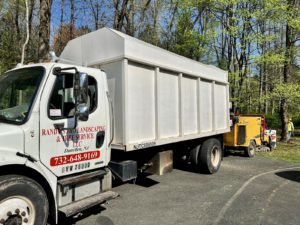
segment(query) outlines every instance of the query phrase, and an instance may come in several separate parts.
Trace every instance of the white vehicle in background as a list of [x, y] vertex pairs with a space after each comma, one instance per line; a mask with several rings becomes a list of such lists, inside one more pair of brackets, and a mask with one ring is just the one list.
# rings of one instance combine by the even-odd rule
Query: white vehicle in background
[[51, 63], [33, 64], [14, 69], [0, 76], [0, 224], [23, 224], [38, 225], [45, 224], [48, 217], [53, 223], [58, 223], [58, 211], [69, 217], [82, 211], [116, 197], [117, 193], [110, 190], [112, 186], [112, 174], [123, 181], [137, 178], [137, 170], [145, 171], [161, 174], [171, 170], [173, 166], [173, 154], [190, 161], [197, 167], [209, 173], [217, 172], [221, 164], [223, 149], [223, 134], [230, 131], [228, 73], [213, 66], [205, 65], [158, 48], [108, 28], [104, 28], [70, 41], [60, 57], [55, 59]]

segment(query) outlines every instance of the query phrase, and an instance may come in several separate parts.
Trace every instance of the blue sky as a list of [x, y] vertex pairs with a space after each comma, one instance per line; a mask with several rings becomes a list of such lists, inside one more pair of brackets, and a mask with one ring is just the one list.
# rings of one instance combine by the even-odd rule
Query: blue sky
[[[85, 26], [89, 25], [88, 26], [92, 29], [94, 29], [94, 25], [93, 16], [91, 13], [91, 8], [89, 2], [90, 1], [76, 0], [75, 1], [75, 23], [76, 27]], [[60, 23], [61, 12], [60, 7], [61, 1], [59, 0], [53, 0], [52, 6], [51, 27], [52, 34], [59, 27]], [[65, 0], [63, 16], [65, 24], [70, 22], [70, 4], [69, 0]], [[110, 9], [108, 7], [108, 1], [105, 1], [105, 6], [104, 4], [101, 8], [103, 14], [105, 11], [105, 16], [109, 16], [105, 20], [109, 21], [113, 21], [112, 20], [113, 15], [109, 14]], [[108, 25], [109, 27], [109, 22]]]

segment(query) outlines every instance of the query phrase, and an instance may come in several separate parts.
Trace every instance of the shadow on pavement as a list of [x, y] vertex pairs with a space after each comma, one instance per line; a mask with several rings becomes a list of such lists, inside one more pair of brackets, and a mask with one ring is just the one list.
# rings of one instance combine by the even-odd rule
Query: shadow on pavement
[[160, 183], [146, 176], [141, 176], [136, 179], [136, 183], [135, 184], [140, 186], [148, 188], [158, 184]]
[[206, 172], [200, 169], [193, 165], [191, 164], [193, 163], [189, 163], [178, 161], [174, 161], [174, 169], [177, 169], [183, 171], [199, 174], [204, 175], [211, 175]]
[[[75, 217], [71, 217], [67, 218], [63, 215], [61, 213], [59, 216], [59, 225], [73, 225], [77, 223], [77, 222], [86, 218], [92, 215], [97, 215], [101, 213], [102, 211], [106, 210], [106, 208], [102, 206], [98, 205], [99, 206], [95, 206], [80, 213]], [[100, 222], [94, 224], [97, 225], [113, 225], [113, 223], [104, 223], [100, 223], [103, 220], [104, 222], [107, 221], [109, 221], [100, 216], [98, 217], [100, 218], [99, 220]], [[103, 219], [101, 220], [101, 218]], [[98, 219], [96, 220], [98, 221]]]
[[274, 173], [278, 176], [292, 181], [299, 182], [300, 182], [300, 171], [285, 171], [276, 173]]
[[224, 152], [224, 157], [234, 156], [241, 157], [245, 158], [246, 157], [244, 152], [243, 150], [231, 149], [226, 149]]
[[108, 217], [104, 216], [99, 216], [96, 221], [94, 225], [114, 225], [113, 221]]
[[113, 180], [113, 188], [124, 185], [124, 184], [128, 183], [136, 185], [147, 188], [151, 187], [160, 183], [148, 177], [149, 176], [153, 175], [152, 174], [144, 173], [140, 173], [137, 178], [126, 182], [123, 182], [118, 179]]

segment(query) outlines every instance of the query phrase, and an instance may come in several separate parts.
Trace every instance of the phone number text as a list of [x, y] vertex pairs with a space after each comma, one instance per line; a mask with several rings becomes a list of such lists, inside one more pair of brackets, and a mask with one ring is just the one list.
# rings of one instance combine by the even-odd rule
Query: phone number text
[[56, 156], [51, 158], [50, 161], [50, 165], [53, 166], [57, 166], [79, 162], [100, 158], [100, 151], [91, 151], [89, 152], [81, 153], [68, 155], [62, 156]]

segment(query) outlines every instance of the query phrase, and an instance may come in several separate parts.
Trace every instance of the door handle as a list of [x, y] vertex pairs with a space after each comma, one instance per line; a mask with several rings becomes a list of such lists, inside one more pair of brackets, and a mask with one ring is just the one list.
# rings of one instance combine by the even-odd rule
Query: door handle
[[96, 138], [96, 148], [101, 148], [104, 142], [105, 138], [105, 131], [101, 131], [97, 133]]

